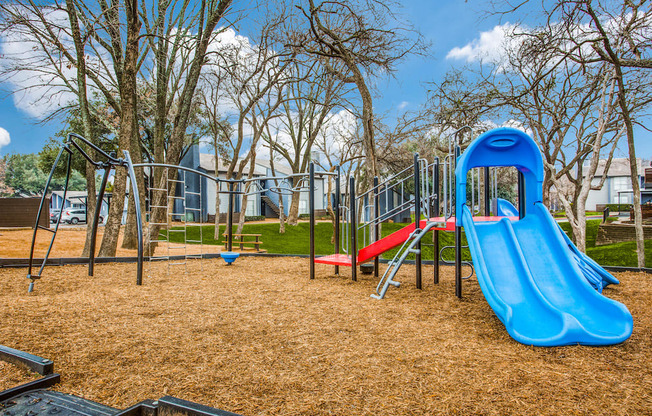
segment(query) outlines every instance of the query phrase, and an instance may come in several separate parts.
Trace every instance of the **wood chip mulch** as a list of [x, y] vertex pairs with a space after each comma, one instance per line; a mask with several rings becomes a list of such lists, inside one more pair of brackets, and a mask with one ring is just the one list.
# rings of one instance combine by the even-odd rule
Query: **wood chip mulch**
[[[453, 268], [443, 267], [442, 282], [436, 286], [431, 283], [432, 268], [423, 268], [427, 283], [422, 291], [414, 287], [414, 266], [404, 266], [398, 276], [403, 286], [390, 289], [384, 301], [370, 299], [377, 280], [367, 275], [352, 283], [345, 268], [341, 277], [332, 276], [332, 266], [317, 265], [317, 279], [308, 280], [308, 260], [292, 258], [241, 258], [231, 267], [218, 260], [193, 261], [187, 265], [169, 266], [164, 263], [148, 264], [143, 286], [135, 286], [135, 264], [97, 264], [95, 277], [89, 277], [85, 266], [47, 267], [33, 294], [27, 294], [26, 269], [0, 269], [0, 343], [53, 360], [63, 382], [55, 389], [123, 409], [144, 399], [170, 395], [246, 415], [415, 415], [448, 414], [517, 415], [652, 414], [652, 276], [638, 273], [618, 273], [621, 285], [606, 289], [604, 294], [625, 304], [634, 316], [634, 334], [623, 344], [607, 347], [576, 346], [541, 348], [522, 345], [511, 339], [489, 307], [474, 279], [465, 282], [463, 300], [454, 297]], [[0, 391], [17, 381], [15, 371], [0, 364]]]

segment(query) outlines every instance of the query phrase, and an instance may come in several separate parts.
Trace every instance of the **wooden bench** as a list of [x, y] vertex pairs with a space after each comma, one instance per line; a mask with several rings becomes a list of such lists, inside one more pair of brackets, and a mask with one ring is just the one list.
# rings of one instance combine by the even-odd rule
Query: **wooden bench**
[[[261, 234], [237, 234], [232, 234], [233, 240], [233, 245], [239, 245], [240, 250], [244, 250], [246, 245], [252, 246], [256, 251], [260, 251], [260, 245], [264, 243], [258, 239], [263, 235]], [[228, 239], [224, 241], [225, 249], [228, 249]], [[222, 237], [228, 238], [228, 234], [224, 233]], [[247, 238], [254, 238], [254, 241], [250, 240], [244, 240]]]

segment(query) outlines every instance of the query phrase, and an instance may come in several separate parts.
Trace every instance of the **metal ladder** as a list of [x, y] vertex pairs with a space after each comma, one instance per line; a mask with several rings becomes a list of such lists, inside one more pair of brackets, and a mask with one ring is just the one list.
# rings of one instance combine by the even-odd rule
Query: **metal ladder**
[[442, 223], [433, 221], [428, 221], [426, 225], [423, 229], [417, 228], [413, 231], [403, 244], [389, 263], [376, 288], [376, 294], [372, 294], [371, 297], [375, 299], [383, 299], [390, 285], [397, 287], [400, 287], [400, 282], [393, 280], [396, 274], [405, 261], [409, 254], [419, 254], [420, 250], [415, 248], [421, 240], [432, 228], [446, 226]]

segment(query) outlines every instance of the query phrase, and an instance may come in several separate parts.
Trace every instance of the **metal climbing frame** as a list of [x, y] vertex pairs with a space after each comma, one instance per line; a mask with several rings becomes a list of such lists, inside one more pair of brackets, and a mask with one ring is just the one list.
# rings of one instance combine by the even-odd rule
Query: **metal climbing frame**
[[[149, 171], [149, 196], [146, 202], [149, 238], [145, 240], [148, 244], [149, 262], [166, 260], [169, 274], [171, 265], [185, 265], [187, 273], [187, 260], [192, 259], [203, 259], [203, 227], [201, 227], [202, 206], [201, 189], [201, 177], [199, 177], [199, 192], [189, 191], [188, 179], [199, 172], [192, 170], [180, 170], [174, 180], [170, 175], [170, 167], [162, 167], [161, 178], [165, 178], [166, 186], [155, 185], [153, 181], [153, 166], [137, 165]], [[199, 253], [188, 253], [188, 243], [199, 248]], [[165, 255], [155, 255], [156, 248], [164, 246]], [[192, 238], [188, 235], [198, 235], [198, 239]]]
[[[93, 225], [89, 256], [89, 276], [93, 275], [94, 271], [95, 253], [97, 230], [99, 223], [100, 212], [110, 171], [117, 168], [125, 168], [130, 180], [131, 190], [134, 196], [138, 233], [138, 251], [137, 284], [142, 284], [142, 270], [143, 250], [142, 227], [138, 190], [134, 168], [128, 151], [123, 150], [124, 158], [116, 158], [116, 155], [107, 153], [80, 135], [70, 133], [64, 142], [56, 158], [45, 186], [36, 219], [30, 250], [30, 254], [27, 277], [30, 281], [28, 292], [32, 292], [36, 281], [41, 278], [54, 243], [61, 219], [60, 215], [54, 230], [39, 225], [41, 213], [46, 199], [52, 178], [64, 152], [68, 153], [66, 172], [66, 177], [63, 196], [65, 201], [71, 170], [73, 153], [77, 152], [97, 169], [104, 169], [104, 174], [97, 198], [96, 208], [93, 220]], [[32, 273], [34, 257], [34, 250], [38, 229], [46, 230], [52, 233], [51, 239], [47, 250], [37, 274]], [[83, 143], [99, 155], [103, 160], [97, 161], [87, 154], [77, 141]]]

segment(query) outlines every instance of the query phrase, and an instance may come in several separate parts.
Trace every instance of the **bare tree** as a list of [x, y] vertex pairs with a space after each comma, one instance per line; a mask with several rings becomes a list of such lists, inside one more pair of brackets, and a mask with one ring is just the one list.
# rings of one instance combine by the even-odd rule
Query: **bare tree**
[[[547, 26], [555, 29], [557, 53], [583, 66], [607, 63], [614, 72], [618, 112], [623, 124], [628, 147], [633, 194], [638, 262], [639, 268], [645, 265], [644, 239], [640, 206], [640, 187], [638, 181], [639, 176], [634, 141], [634, 125], [639, 123], [633, 114], [642, 102], [647, 102], [652, 93], [649, 70], [652, 66], [650, 56], [651, 46], [649, 28], [652, 22], [652, 18], [646, 1], [628, 1], [620, 3], [588, 0], [558, 1], [544, 5], [543, 11], [548, 20]], [[511, 15], [527, 2], [523, 2], [516, 6], [502, 2], [500, 7], [507, 5], [506, 13]]]
[[[154, 65], [152, 69], [156, 83], [153, 138], [154, 157], [155, 161], [172, 165], [179, 164], [188, 139], [187, 130], [197, 110], [196, 90], [209, 55], [211, 43], [216, 41], [216, 32], [220, 23], [231, 6], [233, 0], [223, 0], [199, 3], [182, 1], [160, 0], [153, 5], [150, 14], [144, 2], [140, 11], [148, 36], [148, 48], [152, 51]], [[159, 189], [168, 189], [168, 193], [174, 194], [174, 190], [167, 178], [176, 176], [175, 169], [168, 169], [166, 178], [162, 169], [154, 169], [154, 182]], [[159, 209], [153, 212], [153, 224], [149, 225], [146, 239], [151, 242], [158, 238], [159, 224], [164, 222], [165, 210]], [[153, 205], [166, 207], [165, 194], [159, 192], [155, 194], [158, 199]], [[149, 248], [155, 244], [146, 244]]]
[[[276, 116], [276, 111], [283, 101], [282, 92], [285, 81], [285, 72], [287, 67], [294, 58], [293, 54], [282, 49], [274, 50], [275, 44], [272, 35], [285, 18], [282, 10], [268, 16], [258, 32], [255, 45], [244, 38], [235, 37], [229, 44], [219, 45], [210, 69], [214, 77], [222, 79], [220, 96], [224, 106], [228, 108], [224, 113], [228, 122], [235, 126], [229, 145], [230, 156], [226, 174], [228, 179], [241, 179], [248, 163], [248, 176], [250, 180], [254, 172], [257, 144], [264, 132], [266, 124]], [[246, 190], [241, 201], [239, 231], [243, 225], [247, 200]], [[249, 150], [243, 159], [238, 159], [245, 144], [249, 144]], [[214, 88], [208, 76], [207, 88]]]
[[328, 0], [322, 1], [308, 0], [307, 4], [298, 7], [307, 24], [305, 29], [297, 33], [294, 45], [309, 54], [338, 61], [343, 65], [330, 65], [331, 72], [345, 82], [354, 84], [358, 90], [362, 102], [363, 144], [366, 159], [365, 170], [367, 180], [379, 175], [374, 128], [373, 99], [368, 80], [375, 74], [382, 73], [390, 74], [399, 62], [409, 54], [419, 53], [424, 50], [420, 36], [393, 12], [400, 6], [389, 0], [371, 0], [360, 2], [344, 0]]
[[[274, 146], [274, 152], [281, 156], [291, 168], [293, 174], [305, 173], [312, 156], [313, 145], [322, 128], [340, 102], [340, 97], [344, 84], [337, 78], [331, 75], [322, 63], [317, 60], [310, 63], [295, 61], [288, 67], [287, 74], [288, 78], [285, 88], [285, 99], [282, 104], [281, 128], [277, 137], [267, 137], [267, 146]], [[299, 210], [300, 191], [295, 191], [292, 195], [287, 221], [291, 225], [297, 225]]]
[[[1, 5], [4, 25], [3, 30], [11, 35], [18, 33], [31, 38], [35, 53], [25, 58], [34, 60], [35, 65], [29, 68], [26, 61], [14, 57], [13, 71], [20, 70], [20, 66], [33, 72], [41, 85], [27, 84], [24, 89], [46, 88], [45, 95], [73, 93], [82, 105], [82, 117], [87, 120], [84, 130], [88, 127], [89, 112], [87, 94], [88, 84], [101, 93], [120, 116], [119, 141], [120, 149], [129, 150], [138, 162], [136, 110], [136, 81], [139, 62], [139, 39], [141, 24], [137, 15], [138, 1], [134, 0], [124, 3], [100, 1], [95, 9], [86, 3], [73, 1], [64, 6], [56, 3], [52, 5], [37, 5], [29, 1]], [[126, 186], [126, 174], [123, 169], [118, 169], [114, 185], [114, 197], [100, 250], [100, 256], [114, 256], [117, 243]], [[67, 19], [66, 23], [57, 18], [57, 12], [63, 12]], [[67, 69], [77, 67], [75, 77]], [[87, 65], [88, 58], [94, 61], [92, 65]], [[49, 116], [56, 117], [56, 111]]]

